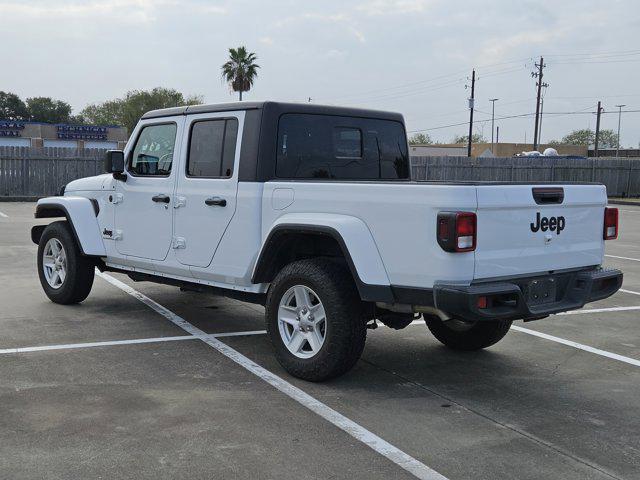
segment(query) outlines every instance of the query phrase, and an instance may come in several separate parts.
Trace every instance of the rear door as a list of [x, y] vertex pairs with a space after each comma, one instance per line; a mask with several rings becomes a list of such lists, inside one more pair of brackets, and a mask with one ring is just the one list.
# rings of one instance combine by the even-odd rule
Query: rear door
[[203, 267], [209, 266], [220, 241], [236, 210], [236, 199], [238, 183], [238, 162], [244, 117], [243, 110], [225, 113], [213, 113], [189, 116], [186, 121], [182, 168], [178, 176], [175, 201], [174, 222], [174, 246], [177, 260], [184, 265]]
[[604, 209], [606, 205], [606, 191], [603, 185], [567, 185], [561, 186], [539, 185], [483, 185], [477, 187], [478, 208], [477, 212], [478, 230], [477, 248], [475, 254], [475, 279], [483, 279], [527, 274], [579, 267], [600, 265], [603, 259], [604, 249], [603, 235]]

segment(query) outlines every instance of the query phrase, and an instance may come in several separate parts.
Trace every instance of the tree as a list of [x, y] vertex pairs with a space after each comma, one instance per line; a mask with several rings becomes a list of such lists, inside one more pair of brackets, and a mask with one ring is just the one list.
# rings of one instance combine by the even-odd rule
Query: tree
[[[617, 133], [610, 129], [600, 130], [599, 143], [599, 148], [616, 148], [618, 141], [618, 137]], [[595, 133], [594, 135], [594, 142], [595, 140]]]
[[28, 112], [29, 120], [33, 121], [51, 123], [68, 123], [71, 115], [72, 108], [70, 104], [60, 100], [55, 100], [49, 97], [32, 97], [26, 99], [26, 105]]
[[562, 144], [570, 145], [585, 146], [589, 146], [594, 144], [595, 138], [595, 134], [593, 130], [587, 129], [578, 129], [580, 130], [575, 130], [568, 134], [563, 137], [561, 141]]
[[127, 128], [128, 132], [132, 132], [140, 117], [146, 112], [150, 110], [203, 103], [203, 97], [197, 95], [185, 96], [177, 90], [158, 87], [150, 91], [143, 91], [135, 90], [127, 92], [124, 98], [115, 99], [98, 104], [89, 105], [81, 111], [80, 116], [88, 123], [98, 125], [121, 125]]
[[[561, 144], [584, 146], [595, 146], [595, 132], [590, 129], [581, 129], [579, 130], [575, 130], [562, 138]], [[614, 148], [617, 146], [618, 136], [613, 130], [601, 130], [599, 138], [599, 148]]]
[[[464, 136], [457, 135], [453, 137], [452, 143], [455, 144], [468, 144], [468, 135], [462, 135]], [[472, 135], [472, 143], [486, 143], [486, 139], [481, 135], [476, 133]]]
[[19, 96], [13, 93], [0, 91], [0, 120], [29, 120], [28, 112], [25, 103], [21, 100]]
[[433, 144], [433, 141], [429, 135], [424, 133], [416, 133], [410, 137], [409, 140], [409, 144], [412, 145], [429, 145]]
[[87, 123], [86, 120], [82, 114], [78, 114], [76, 115], [71, 115], [69, 119], [69, 123], [75, 125], [82, 125]]
[[249, 91], [252, 86], [257, 75], [257, 70], [261, 67], [254, 62], [257, 60], [255, 53], [249, 53], [244, 46], [229, 49], [229, 60], [221, 66], [223, 80], [229, 83], [233, 90], [239, 93], [239, 100], [242, 101], [242, 91]]

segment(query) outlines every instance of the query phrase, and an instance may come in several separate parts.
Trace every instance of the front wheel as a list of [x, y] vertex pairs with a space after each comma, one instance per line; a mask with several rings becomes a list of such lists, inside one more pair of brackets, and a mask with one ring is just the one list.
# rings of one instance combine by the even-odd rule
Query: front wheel
[[58, 221], [47, 226], [44, 230], [40, 239], [37, 258], [39, 278], [44, 292], [51, 301], [61, 304], [70, 304], [82, 302], [90, 293], [94, 279], [94, 266], [90, 259], [82, 255], [69, 225], [66, 221]]
[[444, 321], [438, 317], [434, 316], [425, 315], [425, 321], [432, 334], [442, 343], [448, 347], [455, 350], [470, 351], [483, 349], [495, 344], [503, 338], [508, 332], [511, 326], [512, 321], [500, 321], [502, 320], [469, 322], [456, 319]]
[[281, 270], [271, 284], [266, 301], [266, 318], [267, 328], [278, 362], [292, 375], [310, 381], [321, 381], [344, 374], [357, 362], [363, 350], [366, 338], [366, 323], [363, 315], [362, 304], [353, 280], [346, 267], [329, 259], [318, 259], [300, 260], [288, 265]]

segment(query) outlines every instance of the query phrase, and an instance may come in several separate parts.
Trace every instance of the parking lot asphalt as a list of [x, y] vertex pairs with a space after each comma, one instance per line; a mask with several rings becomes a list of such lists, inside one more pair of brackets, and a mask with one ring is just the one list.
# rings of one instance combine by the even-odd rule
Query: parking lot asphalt
[[[640, 207], [620, 206], [621, 237], [607, 244], [606, 264], [625, 271], [624, 290], [579, 312], [528, 323], [518, 322], [504, 340], [484, 351], [460, 354], [442, 347], [419, 321], [399, 332], [383, 327], [370, 331], [362, 359], [348, 375], [316, 385], [289, 377], [276, 362], [264, 331], [263, 308], [231, 300], [148, 283], [134, 283], [124, 276], [96, 277], [92, 294], [79, 306], [63, 306], [50, 303], [40, 288], [36, 268], [36, 246], [30, 242], [34, 205], [30, 203], [0, 203], [0, 360], [0, 479], [154, 478], [287, 479], [367, 478], [530, 479], [552, 478], [575, 479], [640, 479]], [[147, 304], [119, 286], [120, 281], [146, 296]], [[204, 334], [230, 334], [208, 341]], [[407, 459], [415, 462], [413, 473]]]

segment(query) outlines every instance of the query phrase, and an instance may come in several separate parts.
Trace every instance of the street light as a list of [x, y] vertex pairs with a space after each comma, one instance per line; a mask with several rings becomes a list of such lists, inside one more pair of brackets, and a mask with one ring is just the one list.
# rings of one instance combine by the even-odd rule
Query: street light
[[492, 102], [492, 116], [491, 127], [492, 131], [491, 136], [491, 151], [495, 156], [494, 149], [494, 126], [495, 106], [495, 102], [500, 99], [496, 98], [492, 98], [494, 99], [489, 99], [490, 102]]
[[621, 116], [622, 107], [627, 106], [623, 104], [621, 105], [616, 105], [617, 108], [619, 108], [618, 129], [617, 135], [617, 139], [616, 158], [620, 157], [619, 156], [620, 140], [620, 137]]

